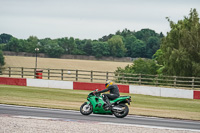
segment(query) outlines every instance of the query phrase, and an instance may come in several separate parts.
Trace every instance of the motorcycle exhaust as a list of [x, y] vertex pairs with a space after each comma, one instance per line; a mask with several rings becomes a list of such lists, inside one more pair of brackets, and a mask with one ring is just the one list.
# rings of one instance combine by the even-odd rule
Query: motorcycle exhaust
[[119, 107], [114, 106], [112, 109], [112, 111], [119, 112], [119, 113], [124, 111], [124, 109]]

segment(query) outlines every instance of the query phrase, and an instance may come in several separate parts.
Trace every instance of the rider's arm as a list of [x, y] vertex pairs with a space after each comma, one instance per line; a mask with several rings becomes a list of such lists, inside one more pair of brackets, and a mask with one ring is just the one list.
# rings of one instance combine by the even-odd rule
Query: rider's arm
[[101, 91], [98, 91], [98, 93], [101, 93], [109, 91], [112, 87], [113, 86], [109, 86], [109, 87]]

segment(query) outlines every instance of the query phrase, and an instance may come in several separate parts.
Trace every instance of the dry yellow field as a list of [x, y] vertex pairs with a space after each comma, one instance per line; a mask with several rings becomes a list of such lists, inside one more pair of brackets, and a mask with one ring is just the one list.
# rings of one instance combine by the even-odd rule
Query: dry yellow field
[[[40, 68], [60, 69], [69, 69], [86, 70], [101, 71], [105, 71], [112, 72], [116, 70], [118, 66], [123, 68], [129, 64], [133, 64], [130, 62], [122, 62], [104, 61], [96, 61], [86, 60], [68, 59], [49, 58], [37, 58], [37, 67]], [[5, 56], [4, 55], [6, 64], [5, 67], [21, 67], [34, 68], [35, 66], [36, 59], [35, 57], [31, 57], [13, 56]]]

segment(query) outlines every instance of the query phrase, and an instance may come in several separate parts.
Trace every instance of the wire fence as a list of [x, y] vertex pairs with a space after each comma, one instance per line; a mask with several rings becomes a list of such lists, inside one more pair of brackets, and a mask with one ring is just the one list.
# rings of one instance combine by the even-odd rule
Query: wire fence
[[85, 82], [105, 83], [106, 80], [111, 80], [115, 82], [115, 83], [130, 84], [147, 85], [160, 86], [164, 86], [179, 87], [183, 87], [193, 89], [199, 89], [200, 87], [200, 77], [188, 77], [174, 76], [154, 75], [139, 74], [121, 73], [110, 72], [100, 71], [77, 70], [67, 69], [53, 69], [37, 68], [39, 69], [34, 68], [14, 67], [7, 67], [2, 70], [2, 72], [1, 76], [8, 77], [32, 78], [58, 80], [74, 81]]

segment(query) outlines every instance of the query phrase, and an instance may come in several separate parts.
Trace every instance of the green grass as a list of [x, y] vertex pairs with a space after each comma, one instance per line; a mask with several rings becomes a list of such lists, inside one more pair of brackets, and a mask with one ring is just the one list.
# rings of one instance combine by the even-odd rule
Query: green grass
[[[38, 61], [37, 67], [40, 68], [60, 69], [85, 70], [92, 71], [90, 70], [97, 71], [104, 71], [113, 72], [118, 69], [116, 68], [118, 67], [122, 67], [122, 68], [128, 65], [128, 64], [132, 64], [132, 62], [123, 62], [105, 61], [101, 61], [87, 60], [69, 59], [50, 58], [41, 58], [39, 57], [37, 61]], [[19, 67], [30, 68], [34, 68], [35, 66], [35, 57], [31, 57], [15, 56], [5, 56], [5, 63], [6, 61], [5, 67]]]
[[153, 96], [139, 95], [134, 95], [133, 98], [135, 102], [134, 101], [135, 106], [140, 107], [151, 108], [158, 109], [162, 109], [179, 110], [184, 111], [199, 112], [200, 114], [200, 100], [187, 99], [175, 98], [157, 97]]
[[[60, 89], [50, 88], [28, 87], [18, 86], [0, 85], [0, 103], [5, 104], [23, 105], [27, 106], [46, 107], [51, 108], [68, 109], [79, 110], [82, 103], [86, 101], [86, 97], [90, 91]], [[129, 114], [133, 114], [149, 116], [167, 117], [172, 118], [185, 119], [200, 120], [200, 100], [187, 99], [175, 98], [169, 98], [149, 96], [143, 95], [131, 94], [121, 93], [121, 95], [132, 95], [132, 101]]]

